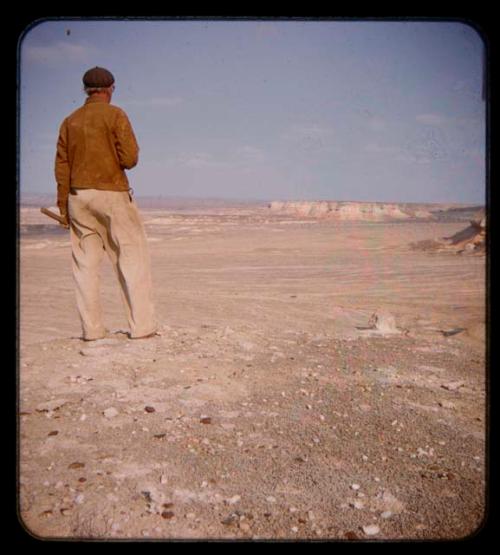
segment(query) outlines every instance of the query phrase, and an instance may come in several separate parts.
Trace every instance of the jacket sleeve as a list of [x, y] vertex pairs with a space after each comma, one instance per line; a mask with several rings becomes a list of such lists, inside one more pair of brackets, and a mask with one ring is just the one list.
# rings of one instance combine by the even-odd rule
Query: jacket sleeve
[[70, 185], [70, 168], [68, 156], [67, 127], [67, 122], [65, 119], [60, 128], [57, 144], [55, 163], [55, 177], [57, 185], [57, 204], [62, 213], [67, 211], [67, 203]]
[[139, 148], [130, 122], [126, 114], [121, 110], [119, 110], [114, 131], [115, 139], [115, 145], [120, 165], [124, 169], [132, 169], [138, 162]]

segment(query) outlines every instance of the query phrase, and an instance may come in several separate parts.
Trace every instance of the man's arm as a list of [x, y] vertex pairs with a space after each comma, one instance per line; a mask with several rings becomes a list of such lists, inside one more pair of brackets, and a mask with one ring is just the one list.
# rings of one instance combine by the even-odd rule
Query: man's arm
[[67, 124], [65, 120], [61, 126], [58, 139], [55, 163], [55, 177], [57, 184], [57, 202], [61, 215], [67, 219], [68, 210], [67, 208], [70, 183], [70, 170], [67, 147]]
[[115, 139], [115, 145], [121, 167], [125, 169], [131, 169], [137, 164], [138, 160], [139, 149], [131, 124], [126, 114], [121, 109], [118, 114], [114, 131]]

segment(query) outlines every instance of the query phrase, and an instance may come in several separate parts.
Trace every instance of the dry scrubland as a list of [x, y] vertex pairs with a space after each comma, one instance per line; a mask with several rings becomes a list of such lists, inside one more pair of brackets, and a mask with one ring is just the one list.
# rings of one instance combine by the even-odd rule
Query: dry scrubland
[[462, 538], [476, 532], [485, 515], [485, 385], [485, 255], [416, 249], [409, 245], [453, 235], [468, 225], [466, 218], [425, 221], [410, 220], [377, 223], [320, 219], [282, 214], [264, 206], [181, 210], [143, 209], [151, 252], [155, 295], [161, 335], [142, 341], [129, 340], [115, 279], [109, 264], [103, 266], [102, 296], [109, 336], [94, 343], [83, 343], [74, 301], [68, 235], [32, 208], [21, 209], [20, 262], [19, 416], [19, 515], [31, 534], [47, 538], [221, 539], [366, 540]]

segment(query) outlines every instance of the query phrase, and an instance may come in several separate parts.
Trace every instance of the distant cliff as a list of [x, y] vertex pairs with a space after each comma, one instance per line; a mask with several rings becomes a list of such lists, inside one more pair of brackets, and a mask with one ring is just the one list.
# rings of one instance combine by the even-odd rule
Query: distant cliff
[[348, 220], [380, 221], [403, 220], [417, 218], [433, 218], [432, 211], [425, 205], [417, 205], [390, 203], [335, 201], [273, 201], [268, 206], [272, 213], [329, 219]]

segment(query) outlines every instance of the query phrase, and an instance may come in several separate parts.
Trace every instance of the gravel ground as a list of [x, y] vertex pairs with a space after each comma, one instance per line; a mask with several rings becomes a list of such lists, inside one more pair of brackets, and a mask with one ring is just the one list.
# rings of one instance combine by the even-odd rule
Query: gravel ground
[[[81, 342], [73, 296], [66, 236], [28, 234], [21, 242], [21, 334], [19, 364], [19, 517], [30, 534], [43, 538], [113, 539], [310, 540], [374, 541], [466, 538], [478, 530], [485, 516], [486, 475], [485, 470], [486, 384], [484, 342], [484, 258], [414, 253], [406, 246], [411, 240], [437, 236], [434, 228], [420, 224], [363, 226], [305, 223], [236, 216], [201, 217], [168, 215], [148, 225], [161, 334], [146, 340], [130, 340], [125, 332], [119, 297], [109, 267], [103, 271], [103, 295], [111, 329], [105, 340]], [[397, 327], [392, 334], [366, 328], [372, 313], [382, 308], [395, 316]], [[463, 226], [443, 223], [442, 236]]]

